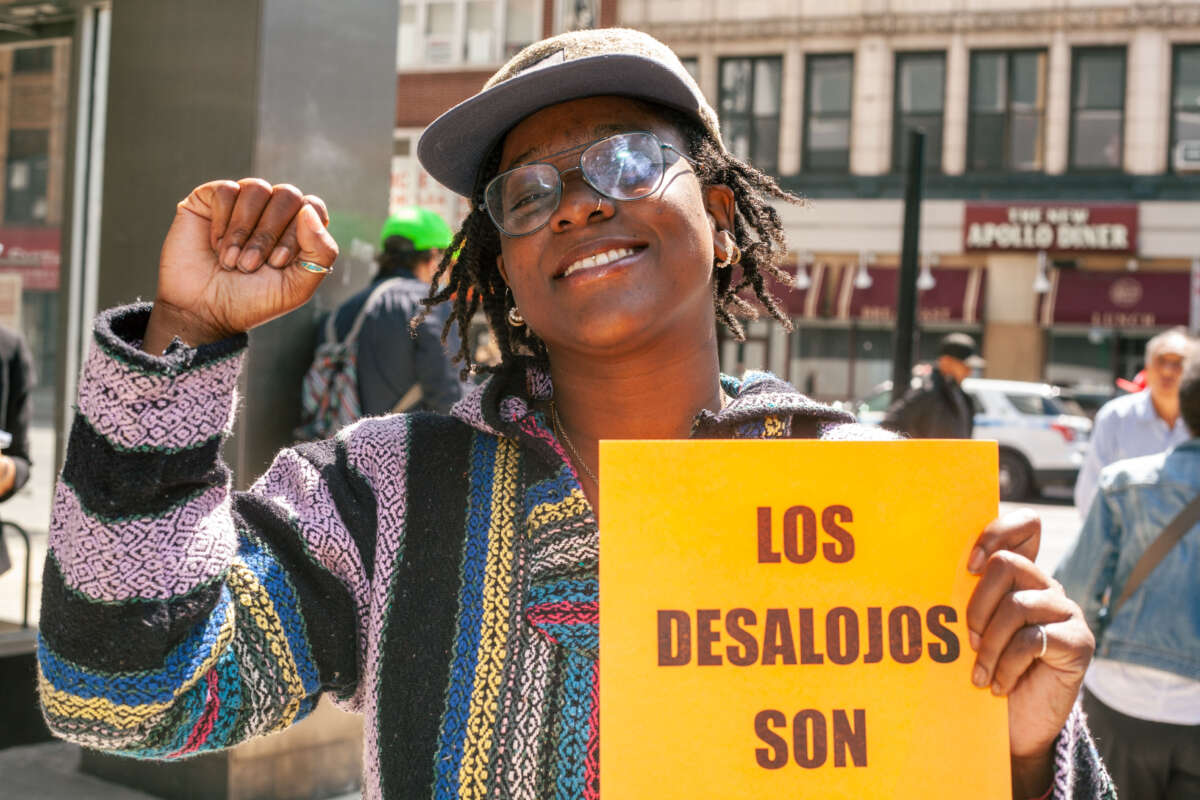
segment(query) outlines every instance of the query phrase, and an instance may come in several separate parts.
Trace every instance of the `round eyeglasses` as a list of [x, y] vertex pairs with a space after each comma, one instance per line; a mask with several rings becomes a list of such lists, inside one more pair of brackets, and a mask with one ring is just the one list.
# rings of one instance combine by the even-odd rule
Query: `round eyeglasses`
[[[637, 131], [613, 135], [588, 144], [580, 153], [578, 165], [562, 170], [544, 161], [525, 164], [497, 175], [486, 186], [483, 206], [498, 229], [511, 239], [536, 232], [548, 223], [561, 201], [563, 189], [562, 175], [577, 169], [586, 183], [599, 194], [614, 200], [635, 200], [649, 196], [657, 190], [665, 172], [664, 151], [670, 150], [690, 163], [695, 163], [672, 145], [662, 142], [654, 133]], [[554, 155], [572, 152], [568, 150]]]

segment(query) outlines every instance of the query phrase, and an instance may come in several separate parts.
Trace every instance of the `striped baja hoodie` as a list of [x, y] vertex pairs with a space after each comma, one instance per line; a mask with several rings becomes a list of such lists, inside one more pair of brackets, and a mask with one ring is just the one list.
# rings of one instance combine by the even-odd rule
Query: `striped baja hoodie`
[[[364, 794], [366, 798], [598, 798], [598, 528], [575, 475], [537, 402], [551, 393], [548, 377], [537, 369], [494, 375], [446, 416], [418, 414], [363, 419], [327, 441], [284, 449], [248, 492], [235, 492], [219, 449], [231, 429], [246, 336], [192, 349], [176, 341], [161, 358], [139, 350], [151, 306], [144, 304], [105, 312], [96, 322], [93, 346], [85, 363], [65, 463], [56, 488], [39, 637], [39, 684], [45, 717], [56, 734], [81, 744], [147, 759], [170, 759], [222, 748], [285, 728], [309, 714], [322, 693], [365, 717]], [[733, 401], [718, 414], [700, 413], [695, 436], [879, 438], [844, 413], [816, 404], [768, 374], [753, 374], [743, 381], [722, 380]], [[1074, 715], [1060, 737], [1057, 760], [1060, 797], [1098, 797], [1103, 773], [1081, 718]]]

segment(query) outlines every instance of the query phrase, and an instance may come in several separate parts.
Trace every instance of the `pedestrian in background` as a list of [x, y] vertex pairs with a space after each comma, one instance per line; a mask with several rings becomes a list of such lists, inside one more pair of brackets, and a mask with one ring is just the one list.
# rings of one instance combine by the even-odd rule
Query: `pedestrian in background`
[[950, 333], [941, 340], [937, 360], [919, 386], [910, 389], [891, 404], [881, 425], [885, 428], [906, 434], [913, 438], [959, 438], [968, 439], [972, 437], [974, 409], [972, 401], [961, 388], [962, 381], [971, 375], [974, 369], [983, 367], [985, 362], [978, 354], [975, 340], [965, 333]]
[[357, 338], [357, 381], [362, 415], [373, 416], [402, 411], [425, 410], [446, 413], [464, 393], [458, 370], [451, 362], [451, 355], [460, 349], [456, 333], [451, 330], [444, 345], [440, 339], [450, 311], [445, 305], [433, 309], [415, 327], [411, 323], [420, 313], [438, 264], [453, 235], [448, 225], [436, 212], [416, 206], [402, 208], [388, 218], [380, 232], [379, 268], [371, 284], [344, 302], [335, 312], [334, 329], [340, 341], [349, 333], [361, 312], [362, 322]]
[[1080, 603], [1098, 644], [1095, 659], [1084, 679], [1084, 707], [1102, 755], [1122, 798], [1200, 798], [1200, 549], [1200, 348], [1193, 344], [1178, 389], [1178, 411], [1191, 437], [1164, 453], [1119, 462], [1104, 469], [1080, 537], [1055, 574], [1071, 598]]
[[1185, 328], [1177, 327], [1156, 335], [1147, 343], [1145, 361], [1146, 391], [1115, 398], [1104, 405], [1096, 415], [1087, 453], [1075, 485], [1074, 496], [1076, 508], [1083, 514], [1091, 507], [1101, 469], [1119, 460], [1160, 453], [1188, 439], [1190, 435], [1179, 413], [1179, 384], [1183, 360], [1191, 342]]
[[[28, 482], [30, 467], [28, 430], [31, 416], [31, 390], [35, 384], [32, 356], [20, 332], [0, 324], [0, 454], [0, 502], [7, 500]], [[0, 534], [0, 573], [5, 572], [11, 565], [4, 539]]]

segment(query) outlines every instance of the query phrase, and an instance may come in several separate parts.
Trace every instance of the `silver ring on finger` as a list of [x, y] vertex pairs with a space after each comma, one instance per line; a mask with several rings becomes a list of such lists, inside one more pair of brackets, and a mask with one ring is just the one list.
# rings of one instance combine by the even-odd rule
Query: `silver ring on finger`
[[297, 260], [295, 263], [307, 271], [319, 274], [325, 274], [332, 271], [332, 267], [328, 267], [314, 262], [302, 260]]
[[1045, 626], [1039, 623], [1036, 627], [1041, 639], [1041, 646], [1040, 651], [1036, 658], [1040, 659], [1044, 657], [1047, 651], [1048, 641], [1048, 635]]

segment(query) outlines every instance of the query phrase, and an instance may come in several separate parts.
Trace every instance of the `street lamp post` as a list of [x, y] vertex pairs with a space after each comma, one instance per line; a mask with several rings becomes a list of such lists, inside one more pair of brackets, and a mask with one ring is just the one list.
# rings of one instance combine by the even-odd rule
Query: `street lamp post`
[[908, 158], [905, 193], [904, 224], [898, 287], [896, 326], [892, 376], [893, 398], [901, 396], [910, 382], [916, 326], [917, 283], [920, 228], [920, 215], [923, 187], [924, 132], [911, 129], [908, 134]]

